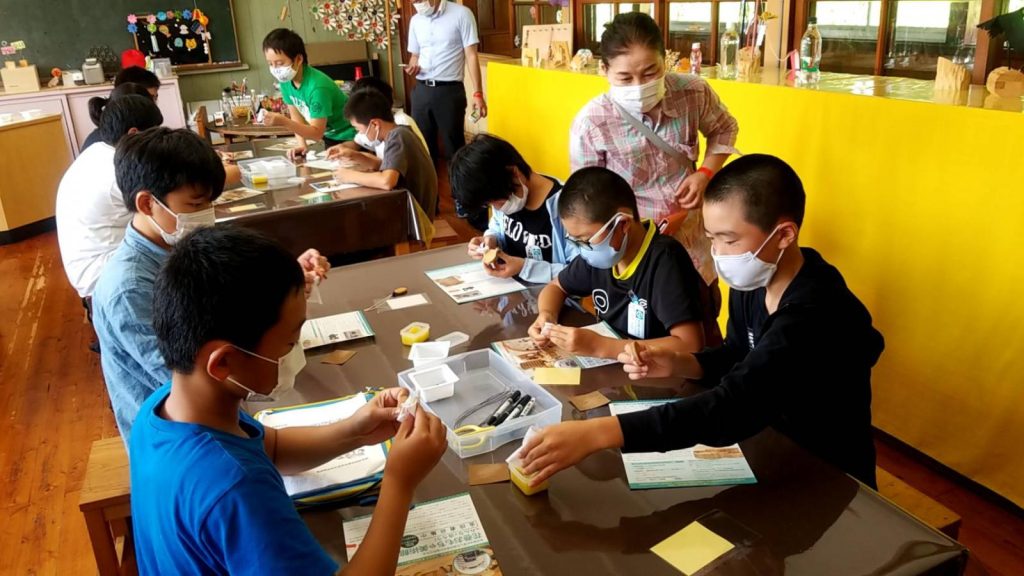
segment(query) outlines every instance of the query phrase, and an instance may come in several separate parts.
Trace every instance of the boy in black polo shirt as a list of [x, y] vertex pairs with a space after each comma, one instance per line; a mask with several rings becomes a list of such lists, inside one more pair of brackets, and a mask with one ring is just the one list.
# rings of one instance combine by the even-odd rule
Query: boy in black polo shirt
[[540, 344], [552, 343], [566, 351], [592, 357], [615, 358], [624, 350], [625, 341], [601, 336], [592, 331], [556, 325], [565, 296], [592, 296], [597, 314], [623, 336], [682, 353], [699, 351], [704, 344], [699, 288], [700, 278], [685, 250], [676, 240], [659, 235], [653, 222], [640, 220], [635, 195], [625, 180], [607, 168], [589, 167], [575, 172], [564, 185], [558, 204], [558, 210], [568, 239], [579, 247], [580, 257], [575, 259], [542, 291], [538, 301], [539, 315], [529, 330], [530, 336]]
[[840, 273], [815, 250], [797, 245], [806, 202], [802, 184], [794, 170], [779, 158], [765, 155], [745, 155], [725, 167], [713, 178], [705, 192], [703, 215], [718, 275], [730, 288], [729, 321], [725, 345], [692, 355], [660, 346], [645, 347], [636, 359], [627, 353], [618, 356], [631, 379], [676, 376], [699, 380], [710, 389], [678, 401], [631, 414], [564, 423], [546, 428], [522, 450], [527, 473], [538, 472], [535, 484], [603, 448], [620, 448], [625, 452], [669, 451], [699, 445], [723, 446], [742, 441], [771, 426], [811, 452], [869, 486], [875, 487], [875, 452], [872, 438], [870, 374], [884, 347], [883, 337], [873, 326], [869, 312], [846, 285]]

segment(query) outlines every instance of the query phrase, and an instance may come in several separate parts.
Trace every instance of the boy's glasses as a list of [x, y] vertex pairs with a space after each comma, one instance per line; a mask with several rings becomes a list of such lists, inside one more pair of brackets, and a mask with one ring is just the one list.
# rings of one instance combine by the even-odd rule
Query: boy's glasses
[[[601, 244], [607, 239], [605, 236], [609, 231], [619, 220], [619, 218], [633, 218], [630, 215], [619, 212], [614, 215], [595, 233], [585, 240], [576, 239], [566, 234], [566, 240], [580, 249], [593, 250], [595, 244]], [[601, 239], [595, 241], [598, 237]]]

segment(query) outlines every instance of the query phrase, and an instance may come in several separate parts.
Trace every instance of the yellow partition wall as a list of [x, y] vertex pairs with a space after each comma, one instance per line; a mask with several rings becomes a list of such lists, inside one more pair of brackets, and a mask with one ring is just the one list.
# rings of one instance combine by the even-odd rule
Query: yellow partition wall
[[[1024, 460], [1019, 449], [1024, 436], [1024, 305], [1012, 294], [1024, 288], [1024, 114], [715, 80], [709, 81], [741, 124], [738, 146], [742, 151], [772, 153], [791, 163], [802, 177], [809, 199], [801, 242], [816, 248], [842, 271], [849, 285], [870, 310], [886, 341], [886, 350], [873, 374], [874, 425], [1019, 504], [1024, 506]], [[561, 71], [532, 69], [494, 63], [489, 68], [490, 131], [513, 142], [535, 169], [562, 178], [568, 177], [568, 138], [572, 119], [584, 103], [607, 88], [604, 78]], [[834, 345], [843, 346], [844, 333], [834, 333]]]

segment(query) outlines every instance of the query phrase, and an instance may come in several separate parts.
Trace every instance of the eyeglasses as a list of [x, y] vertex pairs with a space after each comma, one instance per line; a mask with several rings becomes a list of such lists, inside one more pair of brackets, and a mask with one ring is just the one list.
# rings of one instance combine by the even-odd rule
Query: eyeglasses
[[[586, 240], [582, 240], [576, 239], [566, 234], [566, 240], [580, 249], [593, 250], [595, 244], [602, 244], [606, 239], [603, 235], [611, 229], [619, 220], [619, 218], [633, 218], [630, 215], [619, 212], [612, 216], [612, 218], [603, 225], [596, 233], [592, 235]], [[595, 242], [595, 238], [602, 238]]]

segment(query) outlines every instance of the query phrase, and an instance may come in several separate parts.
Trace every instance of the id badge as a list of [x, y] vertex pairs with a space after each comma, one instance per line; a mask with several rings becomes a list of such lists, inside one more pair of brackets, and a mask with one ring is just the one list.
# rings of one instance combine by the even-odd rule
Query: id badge
[[534, 244], [532, 244], [526, 247], [527, 257], [530, 259], [544, 261], [542, 248]]
[[634, 295], [630, 293], [630, 302], [628, 306], [628, 332], [631, 337], [640, 340], [646, 339], [646, 301], [638, 298]]

